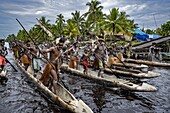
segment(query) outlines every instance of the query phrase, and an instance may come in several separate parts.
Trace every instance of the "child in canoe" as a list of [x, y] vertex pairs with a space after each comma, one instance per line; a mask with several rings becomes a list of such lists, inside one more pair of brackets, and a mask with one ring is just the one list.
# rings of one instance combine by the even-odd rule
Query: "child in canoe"
[[84, 52], [81, 58], [81, 62], [83, 66], [84, 70], [85, 71], [83, 71], [85, 75], [88, 75], [88, 57], [87, 50], [84, 50]]

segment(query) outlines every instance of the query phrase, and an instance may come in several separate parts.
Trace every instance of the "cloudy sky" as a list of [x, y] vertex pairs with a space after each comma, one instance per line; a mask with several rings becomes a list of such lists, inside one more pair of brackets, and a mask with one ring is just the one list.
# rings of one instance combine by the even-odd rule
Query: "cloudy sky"
[[[92, 0], [1, 0], [0, 7], [0, 38], [4, 38], [5, 35], [6, 37], [10, 34], [17, 34], [18, 29], [22, 29], [20, 25], [17, 23], [16, 18], [20, 20], [20, 21], [28, 31], [35, 24], [37, 24], [36, 18], [40, 18], [41, 16], [45, 16], [47, 20], [48, 19], [52, 21], [49, 22], [54, 23], [56, 18], [58, 14], [62, 13], [64, 15], [65, 19], [67, 19], [71, 17], [71, 13], [76, 11], [77, 10], [81, 12], [81, 14], [85, 13], [88, 9], [86, 5], [87, 2]], [[169, 0], [98, 0], [100, 1], [102, 6], [104, 6], [103, 12], [107, 14], [109, 13], [109, 9], [113, 8], [115, 7], [120, 9], [120, 11], [126, 11], [127, 14], [130, 15], [130, 18], [135, 20], [136, 23], [141, 27], [149, 28], [154, 29], [161, 26], [161, 24], [163, 24], [170, 20], [170, 7], [169, 9], [170, 4]]]

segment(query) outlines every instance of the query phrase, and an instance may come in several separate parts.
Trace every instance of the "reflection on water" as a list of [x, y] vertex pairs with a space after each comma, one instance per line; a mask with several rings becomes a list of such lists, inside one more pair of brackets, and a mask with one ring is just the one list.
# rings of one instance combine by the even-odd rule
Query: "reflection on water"
[[153, 70], [154, 72], [158, 72], [162, 74], [162, 76], [155, 78], [149, 79], [145, 79], [145, 83], [146, 82], [155, 86], [159, 90], [156, 92], [130, 92], [122, 90], [118, 88], [107, 88], [94, 82], [95, 81], [88, 80], [69, 74], [64, 74], [62, 75], [64, 79], [67, 86], [69, 86], [69, 87], [71, 91], [76, 97], [80, 98], [91, 107], [94, 112], [99, 113], [114, 113], [112, 112], [119, 113], [133, 113], [154, 112], [162, 112], [166, 113], [170, 112], [170, 97], [168, 92], [170, 91], [170, 81], [169, 83], [170, 77], [170, 71], [166, 69], [154, 68]]
[[37, 112], [35, 113], [42, 112], [52, 112], [48, 106], [48, 105], [45, 99], [41, 97], [39, 93], [35, 90], [34, 91], [34, 87], [30, 87], [30, 83], [27, 83], [25, 79], [22, 74], [14, 73], [7, 73], [9, 74], [9, 78], [7, 84], [8, 85], [1, 85], [0, 88], [1, 91], [0, 96], [0, 109], [1, 113], [30, 113]]
[[[158, 92], [129, 92], [122, 90], [118, 88], [107, 88], [94, 82], [95, 81], [88, 80], [69, 74], [64, 74], [66, 73], [61, 74], [61, 77], [65, 83], [69, 88], [70, 92], [74, 94], [76, 98], [82, 99], [86, 104], [90, 106], [95, 113], [142, 113], [146, 112], [169, 113], [170, 111], [170, 98], [169, 94], [170, 90], [170, 70], [163, 68], [154, 68], [153, 71], [161, 73], [161, 77], [150, 79], [145, 79], [146, 82], [153, 85], [158, 88]], [[0, 85], [0, 113], [67, 113], [69, 112], [62, 109], [54, 104], [49, 100], [47, 100], [46, 96], [41, 94], [36, 88], [22, 72], [14, 72], [8, 64], [8, 73], [9, 79], [6, 85]], [[9, 58], [12, 64], [16, 67], [15, 63]]]
[[102, 88], [95, 87], [92, 89], [93, 95], [92, 93], [93, 100], [95, 103], [97, 107], [97, 110], [95, 111], [99, 112], [102, 111], [103, 108], [106, 103], [105, 100], [105, 90], [102, 86]]

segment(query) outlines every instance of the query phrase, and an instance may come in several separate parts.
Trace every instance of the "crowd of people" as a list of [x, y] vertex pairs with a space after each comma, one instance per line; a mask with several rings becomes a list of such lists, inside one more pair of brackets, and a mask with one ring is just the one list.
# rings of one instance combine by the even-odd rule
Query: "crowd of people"
[[71, 44], [65, 43], [67, 38], [61, 37], [58, 43], [56, 44], [51, 44], [51, 46], [47, 46], [42, 48], [42, 46], [36, 44], [30, 41], [24, 42], [18, 41], [14, 41], [11, 45], [15, 58], [19, 60], [24, 67], [24, 68], [27, 72], [29, 66], [31, 66], [34, 71], [34, 76], [41, 70], [40, 63], [43, 58], [46, 62], [46, 66], [44, 67], [42, 75], [39, 80], [46, 86], [49, 86], [50, 81], [52, 80], [54, 84], [58, 82], [60, 74], [60, 69], [64, 59], [70, 68], [79, 69], [79, 64], [80, 64], [84, 67], [83, 73], [88, 76], [88, 69], [90, 65], [94, 71], [95, 69], [98, 73], [98, 77], [103, 77], [104, 69], [104, 68], [113, 66], [112, 65], [112, 64], [121, 62], [125, 58], [123, 58], [126, 54], [126, 57], [130, 57], [131, 53], [131, 45], [130, 43], [127, 47], [123, 44], [118, 48], [114, 43], [109, 46], [106, 44], [104, 39], [102, 36], [98, 36], [96, 42], [95, 40], [95, 44], [89, 43], [84, 46], [85, 47], [80, 47], [80, 45], [79, 41], [75, 41], [75, 42]]

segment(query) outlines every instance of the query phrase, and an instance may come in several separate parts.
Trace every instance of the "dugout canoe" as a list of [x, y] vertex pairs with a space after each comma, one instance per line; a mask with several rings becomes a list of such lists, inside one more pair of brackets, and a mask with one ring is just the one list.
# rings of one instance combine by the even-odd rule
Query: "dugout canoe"
[[39, 88], [52, 100], [58, 105], [64, 108], [65, 109], [70, 111], [74, 113], [93, 113], [93, 112], [81, 99], [77, 99], [65, 88], [59, 83], [57, 83], [56, 82], [55, 87], [57, 87], [56, 94], [54, 93], [45, 86], [39, 81], [40, 76], [41, 78], [41, 73], [39, 73], [36, 75], [36, 79], [33, 75], [33, 71], [31, 67], [29, 66], [28, 70], [26, 72], [25, 69], [17, 62], [16, 62], [18, 66], [22, 71], [23, 72], [30, 78], [35, 85]]
[[133, 70], [127, 69], [122, 67], [122, 68], [115, 67], [114, 69], [112, 68], [105, 68], [105, 70], [103, 71], [118, 75], [130, 77], [141, 78], [150, 78], [159, 77], [160, 75], [160, 73], [157, 73], [152, 71], [142, 72], [138, 70]]
[[[122, 76], [125, 76], [139, 78], [150, 78], [159, 77], [160, 75], [160, 73], [157, 73], [152, 71], [148, 71], [148, 66], [144, 65], [146, 66], [142, 65], [138, 65], [127, 63], [125, 65], [121, 63], [114, 63], [116, 64], [112, 64], [112, 68], [105, 68], [104, 72], [105, 70], [106, 74], [107, 72], [110, 73]], [[93, 62], [92, 60], [90, 64], [90, 67]]]
[[79, 70], [74, 69], [70, 68], [69, 67], [67, 64], [62, 64], [61, 69], [62, 70], [66, 72], [69, 72], [75, 75], [85, 78], [96, 81], [97, 83], [108, 86], [114, 87], [118, 87], [122, 89], [131, 91], [144, 92], [152, 92], [158, 90], [153, 86], [151, 85], [146, 83], [142, 83], [142, 85], [135, 84], [127, 80], [119, 79], [112, 76], [110, 76], [105, 74], [104, 73], [103, 78], [97, 76], [97, 72], [89, 70], [88, 75], [85, 75], [83, 72], [82, 68], [79, 68]]
[[115, 66], [128, 68], [132, 68], [133, 69], [142, 71], [143, 69], [148, 70], [148, 66], [146, 65], [136, 64], [128, 63], [124, 62], [124, 64], [122, 63], [115, 63], [111, 65]]
[[135, 63], [139, 64], [143, 64], [152, 66], [165, 67], [170, 67], [170, 63], [154, 62], [152, 61], [141, 60], [129, 59], [125, 59], [125, 62]]

